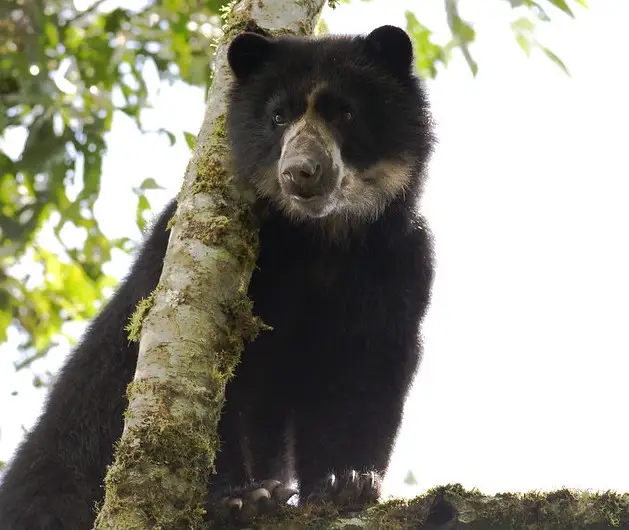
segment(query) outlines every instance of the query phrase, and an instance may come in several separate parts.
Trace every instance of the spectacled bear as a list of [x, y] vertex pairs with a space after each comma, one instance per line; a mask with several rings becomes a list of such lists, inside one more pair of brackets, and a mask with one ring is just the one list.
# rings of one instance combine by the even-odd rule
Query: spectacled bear
[[[229, 506], [239, 513], [255, 513], [258, 506], [284, 502], [292, 493], [286, 482], [296, 477], [301, 501], [329, 500], [356, 505], [376, 500], [402, 416], [404, 400], [420, 359], [420, 325], [428, 306], [433, 274], [432, 244], [428, 227], [416, 209], [434, 139], [427, 98], [420, 80], [413, 74], [413, 50], [408, 35], [397, 27], [383, 26], [363, 36], [271, 37], [251, 32], [239, 34], [228, 48], [228, 62], [235, 77], [228, 98], [227, 131], [236, 172], [255, 188], [260, 222], [260, 254], [248, 289], [256, 314], [272, 328], [247, 345], [233, 379], [227, 385], [225, 407], [218, 427], [222, 443], [210, 491], [221, 493], [210, 506]], [[0, 527], [4, 530], [70, 530], [90, 528], [103, 493], [102, 485], [114, 444], [122, 433], [125, 390], [134, 375], [138, 345], [129, 341], [124, 328], [139, 299], [148, 296], [158, 283], [169, 236], [167, 225], [177, 206], [173, 200], [157, 220], [124, 281], [70, 355], [51, 391], [40, 419], [21, 444], [0, 486]]]

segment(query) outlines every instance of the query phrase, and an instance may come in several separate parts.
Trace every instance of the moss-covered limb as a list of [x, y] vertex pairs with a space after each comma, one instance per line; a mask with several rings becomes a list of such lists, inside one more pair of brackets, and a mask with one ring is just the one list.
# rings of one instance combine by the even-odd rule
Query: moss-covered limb
[[231, 80], [226, 51], [229, 41], [243, 29], [261, 29], [272, 34], [310, 34], [326, 0], [242, 0], [233, 4], [215, 54], [215, 69], [204, 118], [178, 199], [177, 213], [169, 224], [171, 234], [160, 281], [152, 296], [139, 307], [128, 327], [132, 335], [139, 335], [139, 353], [135, 377], [128, 391], [129, 404], [125, 416], [125, 428], [105, 480], [105, 500], [95, 523], [96, 529], [194, 529], [202, 527], [206, 486], [218, 447], [217, 426], [224, 398], [225, 387], [239, 361], [245, 340], [252, 340], [265, 326], [252, 315], [252, 304], [245, 295], [258, 251], [258, 236], [252, 213], [254, 194], [232, 174], [225, 129], [226, 96]]
[[393, 500], [370, 507], [358, 513], [342, 516], [329, 507], [286, 509], [272, 517], [262, 518], [250, 527], [259, 530], [296, 530], [300, 529], [319, 530], [533, 530], [629, 530], [629, 494], [619, 494], [611, 492], [595, 493], [561, 490], [546, 493], [534, 492], [523, 494], [501, 494], [493, 496], [482, 495], [478, 490], [466, 490], [457, 484], [431, 490], [413, 500]]

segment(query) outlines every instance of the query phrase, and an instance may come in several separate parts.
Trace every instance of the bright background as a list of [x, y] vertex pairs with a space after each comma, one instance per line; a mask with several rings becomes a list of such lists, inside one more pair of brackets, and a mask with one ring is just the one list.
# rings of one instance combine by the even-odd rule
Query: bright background
[[[436, 235], [438, 265], [432, 305], [424, 327], [425, 359], [407, 404], [404, 423], [387, 478], [388, 493], [407, 496], [434, 485], [456, 482], [488, 492], [562, 487], [629, 490], [628, 434], [625, 427], [629, 400], [629, 243], [628, 78], [625, 69], [627, 47], [624, 38], [629, 12], [628, 0], [592, 1], [589, 10], [577, 9], [576, 21], [557, 13], [547, 28], [539, 27], [538, 37], [564, 60], [573, 75], [569, 78], [539, 52], [527, 59], [513, 39], [508, 23], [519, 15], [504, 2], [463, 2], [461, 15], [474, 23], [478, 39], [472, 50], [481, 70], [474, 80], [460, 56], [428, 86], [441, 141], [433, 158], [423, 207]], [[108, 142], [97, 214], [107, 236], [140, 236], [135, 223], [136, 198], [130, 189], [151, 176], [168, 190], [150, 192], [155, 213], [178, 191], [189, 154], [183, 141], [170, 148], [166, 137], [139, 134], [130, 120], [118, 112]], [[0, 460], [8, 460], [22, 437], [40, 413], [46, 392], [31, 387], [33, 372], [57, 371], [69, 348], [57, 347], [44, 359], [17, 374], [12, 367], [18, 337], [15, 332], [0, 348]], [[355, 1], [324, 13], [331, 33], [367, 32], [383, 23], [405, 26], [404, 9], [412, 9], [421, 22], [446, 36], [443, 2], [410, 0]], [[154, 90], [154, 109], [145, 113], [145, 127], [159, 126], [174, 131], [198, 131], [203, 113], [203, 90], [179, 85], [158, 87], [156, 74], [150, 82]], [[120, 252], [106, 271], [122, 279], [131, 261]], [[15, 134], [4, 141], [19, 153], [24, 137]], [[419, 483], [411, 488], [402, 481], [410, 468]], [[86, 325], [76, 323], [71, 329], [77, 338]]]

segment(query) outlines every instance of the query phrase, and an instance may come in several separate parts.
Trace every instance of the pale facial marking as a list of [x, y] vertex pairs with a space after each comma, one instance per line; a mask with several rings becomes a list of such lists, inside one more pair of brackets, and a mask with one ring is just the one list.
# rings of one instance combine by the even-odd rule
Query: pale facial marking
[[287, 151], [291, 146], [298, 155], [309, 147], [311, 141], [312, 142], [320, 145], [333, 162], [334, 169], [342, 167], [342, 159], [340, 149], [334, 137], [324, 122], [316, 115], [315, 110], [316, 96], [326, 85], [322, 83], [315, 86], [307, 96], [307, 106], [306, 111], [302, 117], [288, 128], [284, 134], [282, 141], [282, 149], [280, 163], [284, 158]]
[[[347, 226], [358, 222], [375, 220], [392, 200], [405, 192], [410, 182], [412, 168], [408, 160], [382, 160], [364, 170], [359, 170], [344, 162], [339, 144], [326, 124], [316, 113], [314, 109], [316, 95], [325, 85], [318, 85], [309, 93], [307, 100], [307, 109], [301, 117], [287, 127], [281, 141], [281, 153], [277, 163], [262, 174], [258, 180], [258, 192], [262, 195], [270, 198], [283, 210], [286, 215], [296, 221], [320, 219], [329, 230], [343, 232]], [[279, 180], [280, 168], [288, 156], [305, 156], [315, 150], [321, 155], [327, 158], [328, 173], [322, 177], [328, 181], [325, 207], [316, 213], [307, 209], [283, 192]]]
[[287, 129], [282, 140], [282, 146], [280, 158], [278, 162], [279, 166], [284, 161], [288, 152], [291, 156], [307, 154], [312, 147], [316, 145], [331, 161], [333, 170], [338, 173], [343, 168], [343, 162], [340, 149], [335, 139], [323, 122], [315, 117], [307, 113]]
[[379, 216], [387, 205], [396, 197], [405, 191], [409, 184], [411, 176], [411, 170], [408, 162], [384, 160], [377, 163], [363, 171], [359, 171], [346, 165], [341, 183], [340, 192], [342, 199], [341, 207], [347, 210], [348, 214], [364, 219], [373, 220]]
[[282, 138], [281, 154], [277, 166], [278, 177], [287, 158], [309, 157], [314, 156], [321, 164], [323, 168], [319, 186], [321, 196], [315, 209], [312, 204], [304, 204], [282, 194], [280, 200], [285, 210], [297, 217], [306, 217], [317, 218], [324, 217], [333, 212], [336, 207], [337, 199], [336, 193], [343, 173], [343, 162], [340, 148], [334, 136], [325, 123], [315, 112], [314, 108], [317, 93], [322, 89], [324, 85], [318, 85], [310, 93], [307, 98], [307, 107], [305, 113], [295, 122], [289, 125]]

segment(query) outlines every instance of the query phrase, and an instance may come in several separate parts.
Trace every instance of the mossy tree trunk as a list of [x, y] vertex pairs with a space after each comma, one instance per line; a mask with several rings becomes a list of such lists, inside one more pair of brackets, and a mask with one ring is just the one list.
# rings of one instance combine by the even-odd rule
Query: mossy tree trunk
[[228, 17], [217, 50], [213, 83], [209, 93], [204, 119], [181, 191], [160, 281], [154, 293], [138, 307], [131, 332], [140, 338], [139, 356], [135, 376], [128, 389], [129, 404], [125, 416], [125, 427], [105, 480], [105, 500], [95, 523], [96, 529], [201, 528], [207, 477], [211, 474], [218, 444], [217, 426], [224, 398], [225, 387], [239, 360], [244, 341], [254, 338], [262, 325], [253, 316], [246, 292], [257, 254], [258, 237], [251, 210], [254, 195], [231, 174], [225, 132], [226, 91], [231, 76], [226, 59], [227, 46], [233, 37], [245, 29], [259, 27], [270, 33], [311, 34], [325, 0], [244, 0], [236, 3]]

